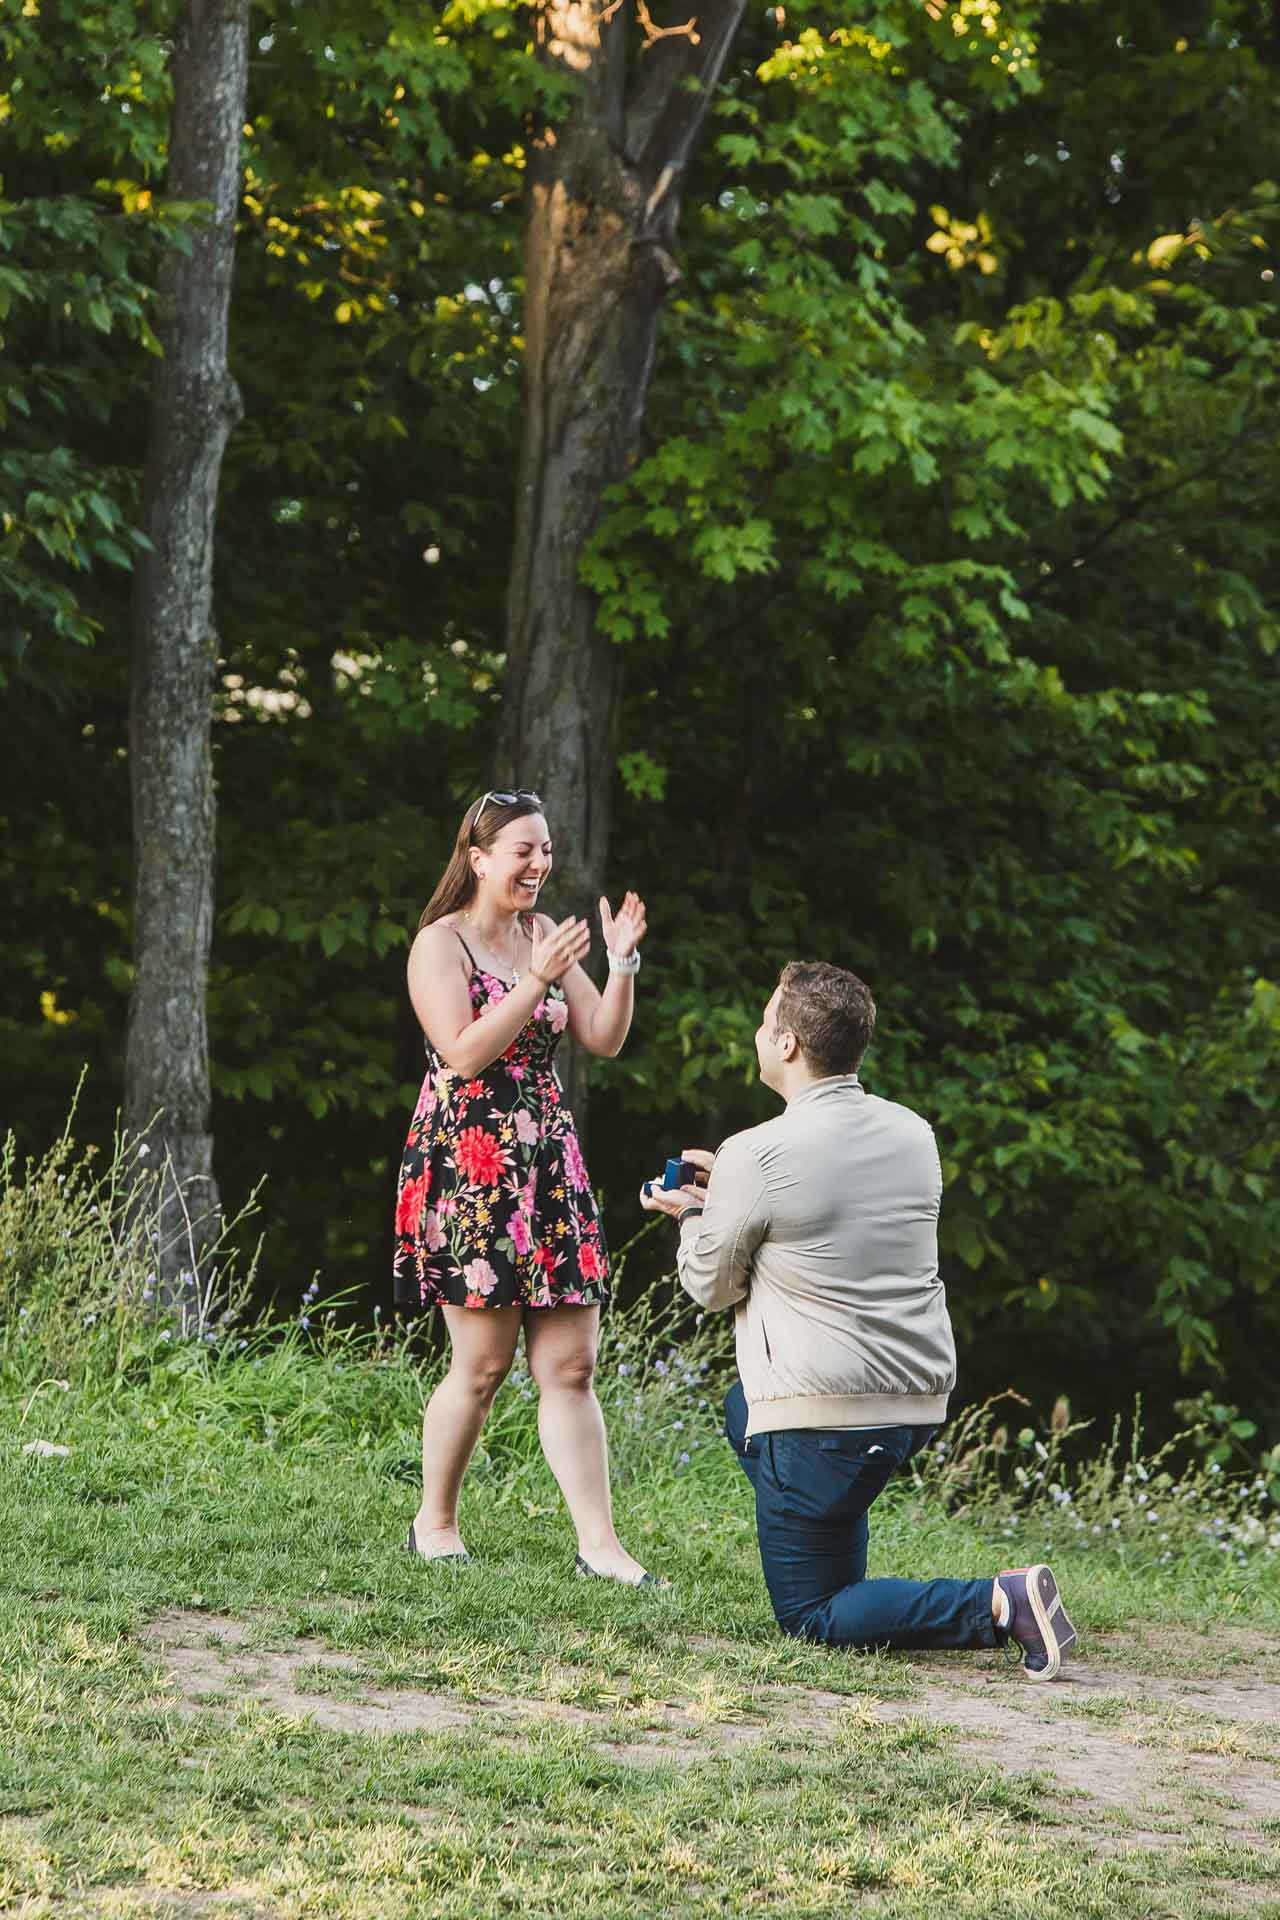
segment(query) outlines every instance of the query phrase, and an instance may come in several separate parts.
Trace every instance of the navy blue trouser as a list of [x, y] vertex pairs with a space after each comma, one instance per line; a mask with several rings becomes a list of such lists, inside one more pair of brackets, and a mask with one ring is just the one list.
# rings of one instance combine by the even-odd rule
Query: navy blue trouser
[[741, 1383], [735, 1383], [725, 1401], [725, 1432], [755, 1490], [757, 1527], [764, 1576], [778, 1624], [788, 1635], [836, 1646], [922, 1648], [989, 1648], [1007, 1639], [992, 1623], [992, 1579], [867, 1579], [868, 1510], [890, 1478], [936, 1431], [928, 1426], [896, 1426], [853, 1431], [793, 1430], [764, 1433], [746, 1441], [747, 1407]]

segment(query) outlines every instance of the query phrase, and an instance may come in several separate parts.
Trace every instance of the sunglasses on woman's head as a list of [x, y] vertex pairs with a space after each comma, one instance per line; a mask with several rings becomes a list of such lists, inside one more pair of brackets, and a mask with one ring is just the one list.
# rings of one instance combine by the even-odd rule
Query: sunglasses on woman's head
[[486, 806], [491, 802], [501, 806], [511, 806], [523, 801], [532, 802], [540, 808], [542, 804], [539, 796], [531, 790], [518, 789], [507, 791], [488, 791], [482, 797], [473, 817], [472, 830], [474, 830]]

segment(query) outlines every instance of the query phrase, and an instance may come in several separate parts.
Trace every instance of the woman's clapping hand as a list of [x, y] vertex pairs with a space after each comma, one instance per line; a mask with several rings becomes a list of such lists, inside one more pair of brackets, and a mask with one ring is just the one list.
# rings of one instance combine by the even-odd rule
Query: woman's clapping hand
[[615, 917], [612, 911], [608, 899], [602, 896], [599, 904], [603, 934], [607, 950], [618, 959], [626, 959], [636, 950], [646, 931], [646, 915], [645, 902], [633, 891], [627, 891]]
[[538, 922], [534, 921], [530, 971], [547, 986], [554, 984], [584, 958], [590, 946], [590, 931], [585, 921], [570, 915], [549, 933], [544, 933]]

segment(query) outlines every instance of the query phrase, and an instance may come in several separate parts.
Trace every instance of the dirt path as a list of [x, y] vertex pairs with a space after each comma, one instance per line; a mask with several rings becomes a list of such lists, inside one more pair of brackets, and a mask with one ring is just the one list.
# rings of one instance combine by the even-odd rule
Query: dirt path
[[1250, 1642], [1234, 1652], [1228, 1639], [1141, 1649], [1144, 1665], [1176, 1669], [1152, 1672], [1124, 1662], [1124, 1642], [1100, 1642], [1094, 1659], [1066, 1667], [1066, 1678], [1047, 1686], [1029, 1685], [998, 1656], [915, 1656], [904, 1664], [914, 1690], [907, 1700], [795, 1688], [759, 1687], [747, 1712], [726, 1712], [707, 1699], [626, 1702], [604, 1712], [562, 1702], [486, 1695], [477, 1698], [373, 1684], [363, 1677], [361, 1660], [305, 1639], [262, 1650], [248, 1622], [177, 1610], [153, 1620], [144, 1639], [179, 1700], [190, 1711], [214, 1710], [248, 1699], [339, 1732], [397, 1734], [475, 1728], [514, 1739], [541, 1721], [580, 1726], [600, 1752], [622, 1763], [684, 1765], [767, 1741], [828, 1741], [848, 1726], [920, 1722], [945, 1732], [955, 1751], [986, 1769], [1051, 1777], [1063, 1788], [1054, 1826], [1104, 1852], [1228, 1841], [1280, 1864], [1280, 1647]]

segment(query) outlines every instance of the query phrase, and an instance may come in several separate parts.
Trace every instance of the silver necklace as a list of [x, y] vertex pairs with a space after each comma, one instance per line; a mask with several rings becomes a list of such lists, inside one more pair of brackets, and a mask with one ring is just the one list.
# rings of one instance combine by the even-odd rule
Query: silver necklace
[[[521, 976], [516, 961], [518, 950], [520, 934], [519, 919], [518, 914], [513, 924], [512, 959], [510, 963], [510, 986], [513, 990], [519, 984]], [[469, 912], [463, 908], [463, 916], [474, 929], [475, 924]], [[481, 936], [481, 945], [488, 947], [487, 939]], [[496, 949], [489, 947], [491, 955], [495, 953]], [[498, 977], [502, 977], [500, 969]]]

